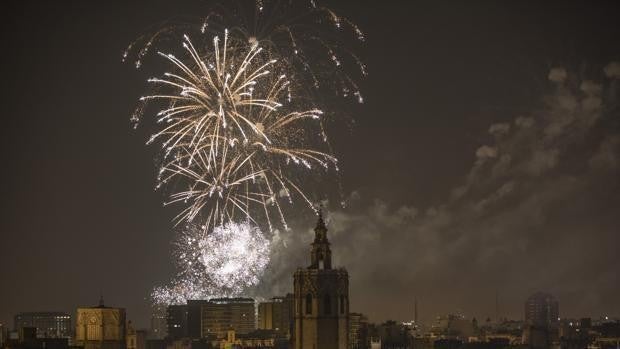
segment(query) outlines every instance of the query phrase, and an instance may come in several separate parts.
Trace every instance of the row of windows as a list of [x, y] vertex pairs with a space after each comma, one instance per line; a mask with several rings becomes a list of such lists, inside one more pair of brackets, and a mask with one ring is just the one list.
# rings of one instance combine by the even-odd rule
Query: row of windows
[[[329, 316], [332, 312], [332, 298], [329, 294], [325, 294], [323, 298], [323, 313]], [[305, 312], [308, 316], [312, 314], [312, 298], [313, 300], [312, 294], [308, 293], [305, 300]], [[345, 314], [346, 308], [346, 298], [344, 295], [340, 295], [339, 310], [341, 314]]]

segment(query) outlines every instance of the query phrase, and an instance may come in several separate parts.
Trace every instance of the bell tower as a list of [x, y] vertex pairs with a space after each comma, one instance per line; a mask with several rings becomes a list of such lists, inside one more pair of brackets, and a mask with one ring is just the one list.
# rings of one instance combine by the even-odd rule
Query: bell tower
[[349, 296], [348, 291], [348, 274], [345, 268], [333, 269], [332, 264], [330, 244], [327, 237], [327, 228], [319, 209], [317, 223], [314, 230], [315, 238], [311, 245], [310, 258], [310, 266], [306, 268], [298, 268], [294, 275], [294, 312], [295, 326], [292, 338], [293, 349], [348, 349]]
[[322, 216], [322, 212], [319, 208], [317, 225], [314, 230], [315, 232], [315, 237], [314, 242], [310, 245], [312, 246], [311, 253], [311, 264], [309, 268], [314, 269], [331, 269], [332, 266], [331, 261], [331, 253], [330, 244], [327, 238], [327, 229], [324, 221]]

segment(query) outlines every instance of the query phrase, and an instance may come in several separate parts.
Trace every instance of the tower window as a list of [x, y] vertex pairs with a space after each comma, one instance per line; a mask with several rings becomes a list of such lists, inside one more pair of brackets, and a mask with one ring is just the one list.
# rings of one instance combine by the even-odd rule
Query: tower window
[[324, 297], [324, 313], [328, 315], [331, 314], [331, 297], [327, 293]]
[[344, 295], [341, 295], [340, 298], [340, 313], [343, 314], [345, 313], [345, 300], [346, 300]]
[[312, 314], [312, 296], [309, 292], [306, 296], [305, 305], [305, 313], [308, 314]]

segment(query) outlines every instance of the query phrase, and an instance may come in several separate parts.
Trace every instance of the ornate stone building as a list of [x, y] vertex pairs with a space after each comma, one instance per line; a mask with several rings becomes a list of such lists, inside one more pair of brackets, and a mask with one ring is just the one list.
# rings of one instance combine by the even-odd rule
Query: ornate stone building
[[126, 343], [126, 318], [125, 309], [119, 308], [106, 307], [101, 299], [98, 306], [77, 308], [76, 338], [76, 345], [85, 347], [83, 349], [125, 349]]
[[348, 349], [348, 339], [349, 302], [348, 293], [348, 273], [344, 268], [332, 269], [330, 244], [327, 238], [327, 230], [320, 211], [314, 238], [314, 241], [311, 245], [311, 265], [305, 269], [299, 268], [294, 275], [294, 316], [295, 322], [293, 340], [293, 348], [298, 349]]

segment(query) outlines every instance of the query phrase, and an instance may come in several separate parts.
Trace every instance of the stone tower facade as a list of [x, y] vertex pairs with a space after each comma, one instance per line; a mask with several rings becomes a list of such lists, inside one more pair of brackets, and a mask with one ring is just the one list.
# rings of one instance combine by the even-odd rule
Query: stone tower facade
[[77, 310], [76, 333], [75, 338], [77, 346], [81, 346], [85, 349], [126, 349], [126, 320], [125, 309], [119, 308], [106, 307], [101, 299], [98, 306], [78, 308]]
[[327, 238], [327, 229], [320, 211], [314, 238], [314, 241], [311, 245], [311, 263], [309, 267], [297, 269], [294, 275], [294, 333], [292, 339], [294, 349], [348, 349], [348, 321], [349, 307], [348, 274], [344, 268], [333, 269], [332, 265], [330, 244]]

